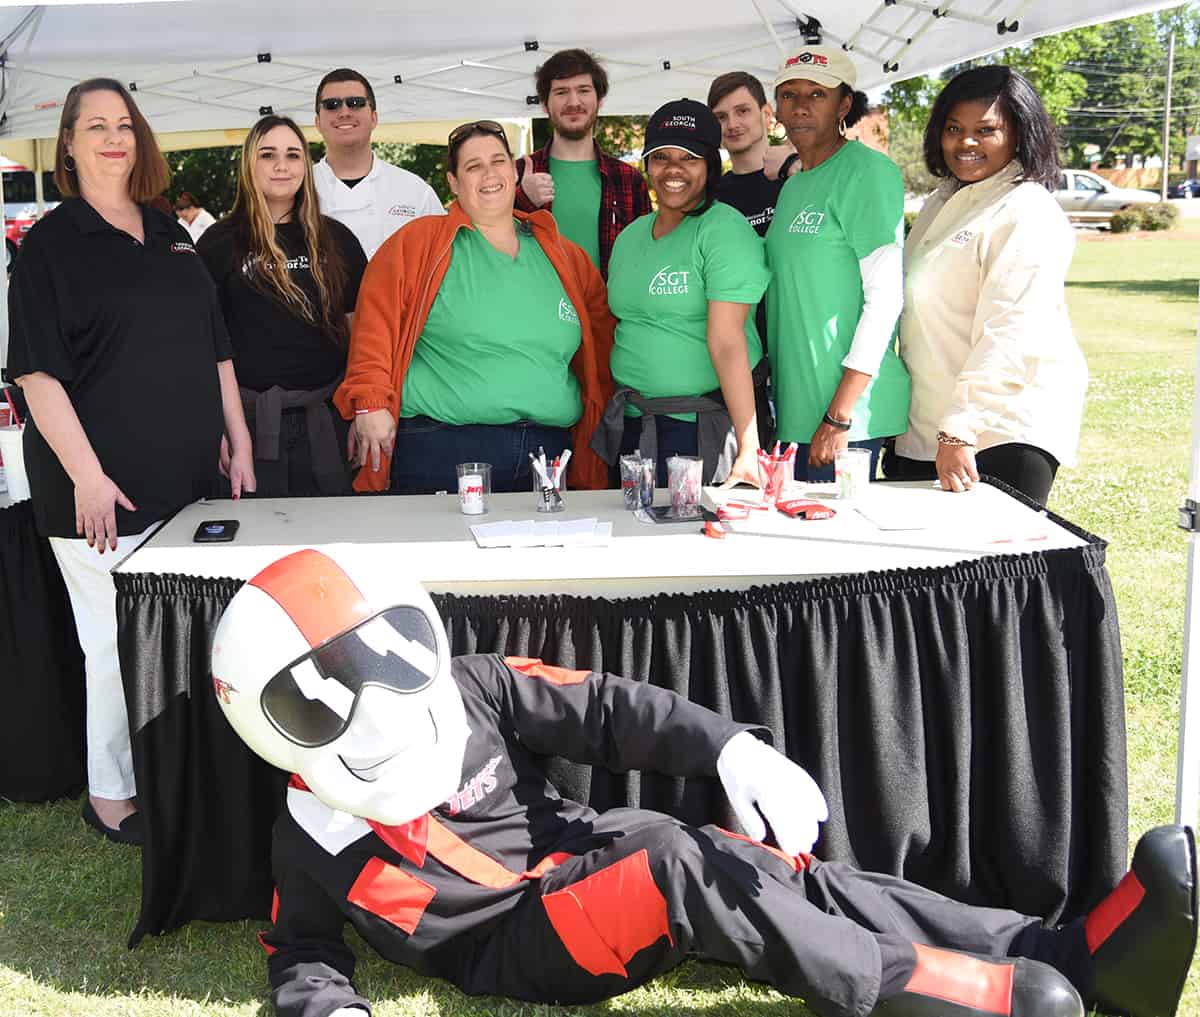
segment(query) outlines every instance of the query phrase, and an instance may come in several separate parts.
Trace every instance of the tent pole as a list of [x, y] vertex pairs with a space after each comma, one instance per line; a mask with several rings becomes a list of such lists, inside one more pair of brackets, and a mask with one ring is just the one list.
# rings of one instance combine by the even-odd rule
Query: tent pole
[[[0, 273], [0, 363], [7, 363], [9, 333], [7, 292], [8, 280], [8, 272]], [[0, 231], [7, 242], [6, 215], [4, 200], [3, 173], [0, 173]], [[0, 390], [8, 386], [0, 381]], [[6, 264], [7, 262], [7, 248], [6, 250]]]
[[1172, 84], [1175, 53], [1175, 35], [1172, 31], [1169, 37], [1168, 58], [1164, 112], [1162, 144], [1162, 172], [1160, 186], [1160, 201], [1166, 202], [1168, 195], [1168, 183], [1169, 161]]
[[34, 142], [34, 174], [35, 196], [37, 208], [37, 218], [40, 219], [45, 212], [44, 189], [43, 171], [41, 159], [41, 147]]
[[1192, 453], [1188, 499], [1180, 514], [1180, 525], [1188, 531], [1188, 554], [1183, 656], [1180, 701], [1180, 725], [1177, 749], [1177, 770], [1175, 816], [1177, 823], [1197, 827], [1197, 807], [1200, 802], [1200, 746], [1197, 742], [1200, 723], [1200, 643], [1200, 595], [1200, 499], [1200, 345], [1198, 343], [1192, 435]]

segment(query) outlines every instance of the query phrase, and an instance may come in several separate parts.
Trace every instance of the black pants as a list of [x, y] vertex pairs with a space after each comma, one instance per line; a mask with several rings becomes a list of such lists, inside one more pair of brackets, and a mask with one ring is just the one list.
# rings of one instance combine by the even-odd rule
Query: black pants
[[612, 833], [611, 843], [568, 859], [531, 885], [523, 901], [473, 946], [454, 980], [467, 992], [494, 994], [541, 1002], [588, 1003], [620, 994], [676, 966], [688, 955], [735, 965], [749, 977], [805, 1000], [818, 1014], [845, 1017], [870, 1013], [883, 982], [897, 988], [897, 959], [912, 956], [911, 942], [999, 957], [1020, 951], [1054, 963], [1058, 940], [1038, 920], [1011, 911], [963, 905], [897, 877], [862, 872], [843, 864], [812, 861], [800, 869], [779, 853], [711, 826], [691, 828], [660, 814], [617, 808], [598, 816], [590, 834]]
[[[1045, 505], [1059, 465], [1058, 461], [1047, 452], [1034, 446], [1018, 443], [1006, 443], [976, 453], [976, 466], [979, 473], [991, 476], [1005, 483], [1039, 504]], [[891, 447], [884, 453], [883, 470], [886, 478], [892, 480], [913, 480], [936, 479], [937, 475], [934, 462], [910, 459], [899, 455]]]

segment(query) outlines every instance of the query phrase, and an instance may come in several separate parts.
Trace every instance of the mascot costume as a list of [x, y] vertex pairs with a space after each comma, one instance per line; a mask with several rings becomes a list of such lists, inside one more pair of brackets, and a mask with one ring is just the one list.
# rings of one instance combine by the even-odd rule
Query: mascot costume
[[[666, 690], [612, 675], [561, 669], [530, 659], [478, 654], [451, 658], [444, 629], [426, 592], [386, 567], [354, 568], [307, 549], [273, 563], [238, 591], [220, 621], [211, 658], [223, 710], [241, 738], [262, 758], [294, 775], [273, 838], [274, 926], [262, 935], [278, 1017], [362, 1017], [371, 1007], [353, 988], [354, 956], [342, 940], [347, 920], [383, 957], [475, 993], [539, 1002], [588, 1003], [619, 995], [694, 956], [728, 964], [831, 1017], [1004, 1017], [1082, 1017], [1085, 1007], [1140, 1017], [1170, 1017], [1176, 1011], [1196, 938], [1196, 859], [1191, 830], [1164, 826], [1142, 837], [1127, 876], [1087, 917], [1055, 930], [1016, 912], [962, 905], [897, 877], [864, 872], [808, 855], [827, 812], [822, 792], [803, 770], [766, 744], [767, 731], [723, 718]], [[548, 753], [609, 768], [719, 777], [748, 835], [685, 825], [663, 814], [628, 807], [599, 813], [560, 795], [546, 779], [539, 758]]]

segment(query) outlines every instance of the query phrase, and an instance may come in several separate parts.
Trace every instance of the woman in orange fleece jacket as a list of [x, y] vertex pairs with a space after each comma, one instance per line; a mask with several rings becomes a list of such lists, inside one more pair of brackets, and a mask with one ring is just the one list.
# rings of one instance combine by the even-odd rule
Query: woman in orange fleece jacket
[[583, 250], [560, 234], [550, 213], [513, 211], [517, 172], [501, 125], [487, 120], [463, 124], [449, 135], [448, 180], [456, 199], [446, 216], [418, 218], [392, 236], [370, 261], [360, 287], [345, 379], [335, 395], [335, 406], [352, 421], [352, 455], [361, 467], [354, 488], [414, 493], [456, 489], [455, 464], [465, 461], [491, 462], [495, 491], [531, 489], [529, 453], [541, 445], [552, 455], [571, 446], [570, 482], [574, 487], [604, 488], [608, 471], [587, 445], [613, 387], [608, 366], [614, 326], [602, 278]]

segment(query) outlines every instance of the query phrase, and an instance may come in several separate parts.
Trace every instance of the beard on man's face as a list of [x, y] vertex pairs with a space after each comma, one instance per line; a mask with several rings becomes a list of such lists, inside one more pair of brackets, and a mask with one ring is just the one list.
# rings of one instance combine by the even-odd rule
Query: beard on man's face
[[565, 124], [558, 118], [552, 119], [552, 127], [557, 135], [567, 140], [576, 141], [582, 140], [591, 136], [595, 126], [597, 117], [593, 115], [582, 126], [570, 126]]

